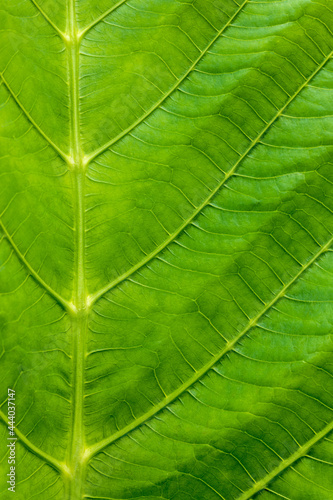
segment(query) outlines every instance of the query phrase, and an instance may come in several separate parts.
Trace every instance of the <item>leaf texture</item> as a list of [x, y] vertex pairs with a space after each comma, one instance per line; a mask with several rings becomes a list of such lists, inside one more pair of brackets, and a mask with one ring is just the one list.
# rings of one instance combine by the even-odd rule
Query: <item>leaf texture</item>
[[329, 0], [243, 0], [120, 0], [0, 0], [0, 197], [1, 459], [0, 500], [11, 498], [7, 482], [7, 388], [16, 389], [17, 500], [126, 500], [333, 500], [333, 364], [332, 359], [333, 191], [332, 156], [333, 112], [333, 3]]

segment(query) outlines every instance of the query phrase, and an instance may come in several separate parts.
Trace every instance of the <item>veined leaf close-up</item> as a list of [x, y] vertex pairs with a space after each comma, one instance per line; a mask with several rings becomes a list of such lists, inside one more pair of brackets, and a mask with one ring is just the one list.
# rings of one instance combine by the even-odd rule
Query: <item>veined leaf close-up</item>
[[333, 500], [333, 77], [333, 1], [327, 0], [93, 0], [0, 0], [0, 452], [0, 499], [33, 500]]

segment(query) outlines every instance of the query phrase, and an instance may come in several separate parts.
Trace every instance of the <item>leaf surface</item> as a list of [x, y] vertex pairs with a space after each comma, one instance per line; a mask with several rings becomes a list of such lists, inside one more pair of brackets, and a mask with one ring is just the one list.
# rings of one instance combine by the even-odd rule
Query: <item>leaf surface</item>
[[1, 428], [1, 499], [10, 498], [6, 475], [8, 471], [7, 387], [16, 390], [16, 498], [48, 500], [145, 500], [333, 500], [332, 274], [333, 212], [332, 138], [333, 128], [333, 6], [329, 0], [248, 1], [92, 0], [14, 0], [2, 3], [0, 11], [0, 158]]

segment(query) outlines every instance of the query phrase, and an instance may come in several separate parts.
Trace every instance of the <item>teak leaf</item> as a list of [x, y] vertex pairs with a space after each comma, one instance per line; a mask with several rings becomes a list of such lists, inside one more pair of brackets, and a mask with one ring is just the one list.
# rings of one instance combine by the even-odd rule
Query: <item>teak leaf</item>
[[0, 12], [0, 152], [1, 448], [1, 500], [12, 498], [10, 470], [17, 500], [250, 500], [333, 500], [333, 255], [333, 75], [333, 4], [331, 0], [213, 0], [2, 0]]

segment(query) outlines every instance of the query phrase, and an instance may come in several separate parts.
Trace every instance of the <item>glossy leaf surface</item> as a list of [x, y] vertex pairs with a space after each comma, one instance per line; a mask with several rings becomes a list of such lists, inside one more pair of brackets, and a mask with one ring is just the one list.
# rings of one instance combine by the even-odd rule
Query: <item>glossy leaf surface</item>
[[16, 500], [126, 500], [333, 500], [333, 364], [332, 359], [333, 291], [333, 175], [332, 171], [333, 103], [333, 6], [330, 0], [235, 1], [231, 0], [56, 0], [0, 0], [0, 197], [1, 459], [0, 499], [12, 498], [7, 489], [7, 388], [16, 389]]

